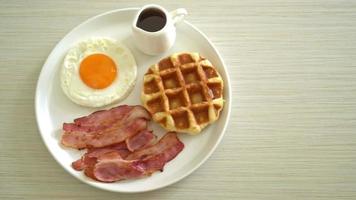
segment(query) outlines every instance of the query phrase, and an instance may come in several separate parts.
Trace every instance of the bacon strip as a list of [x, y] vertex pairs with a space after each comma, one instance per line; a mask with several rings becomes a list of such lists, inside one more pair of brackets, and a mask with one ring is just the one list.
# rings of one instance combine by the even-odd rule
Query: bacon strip
[[80, 171], [93, 164], [93, 161], [95, 165], [97, 159], [103, 156], [108, 153], [116, 152], [120, 157], [127, 157], [127, 155], [131, 153], [130, 152], [127, 148], [125, 143], [121, 141], [121, 143], [116, 144], [105, 147], [97, 148], [92, 148], [88, 149], [87, 153], [84, 154], [81, 158], [76, 161], [72, 162], [72, 167], [76, 170]]
[[162, 153], [164, 154], [166, 162], [168, 162], [174, 158], [184, 147], [184, 145], [178, 138], [175, 132], [168, 132], [160, 139], [158, 143], [149, 147], [136, 151], [128, 156], [124, 159], [131, 160], [143, 159], [145, 158], [152, 155], [156, 155]]
[[113, 182], [121, 180], [128, 179], [140, 178], [144, 176], [148, 176], [155, 172], [155, 171], [162, 170], [166, 162], [163, 154], [158, 154], [142, 160], [132, 160], [130, 161], [119, 158], [111, 159], [107, 159], [100, 161], [95, 165], [91, 174], [97, 180], [103, 182]]
[[97, 180], [97, 179], [94, 173], [94, 169], [97, 163], [100, 162], [107, 160], [120, 159], [121, 159], [121, 157], [118, 152], [113, 151], [111, 152], [107, 152], [103, 154], [99, 155], [99, 156], [94, 158], [94, 157], [87, 158], [86, 162], [86, 166], [84, 169], [84, 173], [85, 175], [94, 179]]
[[127, 179], [139, 178], [144, 176], [148, 176], [157, 171], [162, 171], [166, 163], [176, 157], [183, 149], [184, 145], [173, 132], [169, 132], [156, 143], [147, 148], [142, 149], [129, 154], [125, 159], [121, 156], [119, 151], [124, 143], [121, 143], [116, 147], [111, 146], [110, 148], [104, 147], [87, 153], [80, 160], [76, 161], [72, 164], [73, 168], [77, 170], [83, 170], [87, 176], [102, 182], [112, 182]]
[[[80, 171], [84, 169], [91, 164], [92, 160], [93, 159], [97, 159], [108, 153], [116, 152], [121, 158], [125, 158], [126, 157], [133, 151], [140, 148], [150, 145], [156, 138], [156, 136], [151, 132], [153, 131], [144, 130], [123, 142], [104, 147], [96, 148], [89, 148], [87, 152], [79, 159], [76, 161], [72, 162], [72, 167], [76, 170]], [[96, 160], [94, 160], [94, 165], [96, 162]]]
[[119, 106], [108, 110], [95, 112], [88, 116], [80, 118], [74, 120], [74, 123], [64, 123], [63, 126], [64, 133], [62, 136], [61, 143], [65, 146], [79, 149], [97, 147], [102, 147], [121, 142], [147, 128], [147, 121], [150, 120], [150, 114], [141, 106]]
[[141, 168], [137, 167], [137, 163], [141, 161], [127, 161], [120, 158], [115, 158], [113, 159], [109, 159], [98, 162], [93, 168], [91, 174], [94, 177], [91, 177], [95, 179], [102, 182], [112, 182], [120, 180], [135, 178], [138, 178], [144, 176], [144, 172]]
[[145, 147], [151, 144], [156, 138], [156, 137], [152, 132], [152, 131], [145, 130], [127, 139], [126, 140], [127, 149], [131, 151], [132, 152]]
[[105, 125], [109, 125], [123, 118], [128, 113], [134, 109], [135, 109], [135, 106], [122, 105], [109, 109], [111, 110], [105, 110], [97, 111], [87, 116], [75, 119], [74, 124], [84, 127], [95, 127]]
[[96, 180], [104, 182], [112, 182], [121, 180], [126, 179], [139, 178], [144, 176], [148, 176], [157, 171], [162, 171], [166, 163], [176, 157], [183, 149], [184, 145], [177, 137], [176, 133], [169, 132], [156, 144], [144, 149], [135, 152], [131, 154], [124, 160], [119, 158], [117, 159], [109, 159], [102, 162], [99, 162], [94, 166], [92, 174]]

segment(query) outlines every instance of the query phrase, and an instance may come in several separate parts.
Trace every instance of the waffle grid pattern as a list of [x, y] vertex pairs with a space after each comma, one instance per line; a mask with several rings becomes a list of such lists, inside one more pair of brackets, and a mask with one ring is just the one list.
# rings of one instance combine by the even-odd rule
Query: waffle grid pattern
[[213, 65], [206, 59], [202, 57], [197, 53], [177, 53], [163, 59], [157, 64], [151, 66], [144, 77], [144, 83], [141, 98], [144, 105], [152, 115], [153, 119], [169, 131], [185, 132], [191, 134], [196, 134], [201, 132], [201, 130], [209, 124], [217, 120], [223, 107], [223, 80]]

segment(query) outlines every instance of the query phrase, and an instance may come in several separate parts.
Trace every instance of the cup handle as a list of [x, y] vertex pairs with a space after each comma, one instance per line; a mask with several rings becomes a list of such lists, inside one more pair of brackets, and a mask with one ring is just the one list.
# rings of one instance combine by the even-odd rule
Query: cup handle
[[183, 20], [188, 13], [186, 9], [184, 8], [179, 8], [175, 10], [170, 12], [170, 14], [172, 18], [173, 24], [175, 25]]

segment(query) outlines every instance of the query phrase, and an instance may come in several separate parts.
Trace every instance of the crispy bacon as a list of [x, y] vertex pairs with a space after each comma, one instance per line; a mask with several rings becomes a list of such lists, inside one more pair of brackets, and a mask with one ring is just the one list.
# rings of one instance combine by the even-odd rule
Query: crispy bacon
[[87, 116], [75, 119], [73, 124], [84, 127], [96, 127], [105, 125], [109, 125], [123, 118], [128, 113], [132, 110], [135, 109], [135, 106], [122, 105], [109, 109], [111, 110], [103, 110], [97, 111]]
[[111, 159], [107, 159], [100, 161], [93, 167], [91, 172], [92, 178], [102, 182], [112, 182], [120, 180], [127, 179], [138, 178], [144, 176], [144, 172], [141, 168], [137, 167], [137, 163], [141, 162], [139, 161], [127, 161], [120, 158], [115, 158]]
[[108, 153], [116, 152], [120, 157], [127, 157], [127, 156], [130, 152], [127, 148], [125, 143], [121, 141], [121, 143], [116, 144], [105, 147], [96, 148], [92, 148], [88, 149], [87, 153], [84, 154], [81, 158], [76, 161], [72, 162], [72, 167], [76, 170], [80, 171], [84, 169], [94, 163], [95, 164], [97, 159], [103, 156]]
[[89, 148], [87, 152], [82, 156], [82, 158], [77, 160], [72, 163], [72, 166], [74, 169], [79, 171], [85, 169], [91, 163], [93, 159], [97, 159], [104, 155], [108, 153], [116, 152], [121, 158], [125, 158], [133, 151], [151, 144], [156, 138], [156, 136], [151, 132], [153, 131], [144, 130], [123, 142], [104, 147], [94, 148]]
[[63, 126], [64, 133], [61, 141], [64, 146], [80, 149], [85, 148], [102, 147], [121, 142], [147, 128], [147, 121], [150, 120], [150, 114], [141, 106], [120, 106], [108, 110], [95, 112], [88, 116], [80, 118], [74, 120], [74, 123], [64, 123]]
[[87, 148], [87, 152], [78, 160], [72, 163], [72, 167], [76, 170], [80, 171], [84, 170], [85, 175], [101, 182], [112, 182], [125, 179], [139, 178], [144, 176], [148, 176], [157, 171], [163, 171], [165, 164], [177, 156], [183, 150], [184, 145], [178, 138], [175, 132], [169, 132], [159, 140], [156, 144], [152, 144], [157, 138], [152, 132], [147, 130], [148, 120], [150, 120], [150, 114], [141, 106], [125, 106], [116, 107], [109, 110], [104, 110], [95, 112], [85, 117], [75, 119], [73, 123], [64, 123], [63, 128], [64, 132], [61, 141], [64, 146], [80, 149]]
[[145, 147], [151, 144], [156, 138], [156, 137], [152, 132], [152, 131], [145, 130], [127, 139], [126, 140], [127, 149], [131, 151], [132, 152]]
[[121, 156], [120, 151], [124, 146], [125, 143], [121, 143], [116, 146], [98, 148], [89, 150], [80, 160], [73, 162], [72, 167], [77, 170], [84, 170], [84, 173], [89, 177], [102, 182], [112, 182], [125, 179], [139, 178], [144, 176], [148, 176], [157, 171], [162, 171], [166, 163], [168, 162], [178, 155], [184, 149], [184, 144], [180, 141], [176, 135], [176, 133], [170, 132], [163, 137], [155, 144], [132, 153], [127, 156]]
[[117, 157], [113, 159], [108, 159], [102, 160], [97, 163], [92, 170], [91, 175], [97, 180], [103, 182], [112, 182], [121, 180], [128, 179], [140, 178], [144, 176], [148, 176], [157, 171], [162, 170], [166, 162], [163, 154], [157, 154], [142, 160], [132, 160], [128, 161]]
[[184, 144], [179, 140], [175, 132], [169, 132], [161, 138], [158, 143], [149, 147], [136, 151], [133, 153], [128, 155], [125, 159], [130, 160], [144, 159], [145, 158], [152, 155], [156, 155], [162, 153], [163, 153], [166, 161], [167, 162], [171, 160], [184, 148]]

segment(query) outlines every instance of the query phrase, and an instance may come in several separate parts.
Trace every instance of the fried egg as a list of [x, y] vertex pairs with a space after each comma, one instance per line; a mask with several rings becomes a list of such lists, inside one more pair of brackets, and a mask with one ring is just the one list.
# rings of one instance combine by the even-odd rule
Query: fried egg
[[135, 85], [137, 73], [137, 68], [135, 60], [132, 54], [128, 48], [115, 40], [107, 38], [92, 38], [87, 40], [79, 42], [71, 48], [65, 56], [60, 76], [61, 86], [64, 92], [68, 98], [79, 105], [91, 107], [101, 107], [121, 100], [127, 97]]

